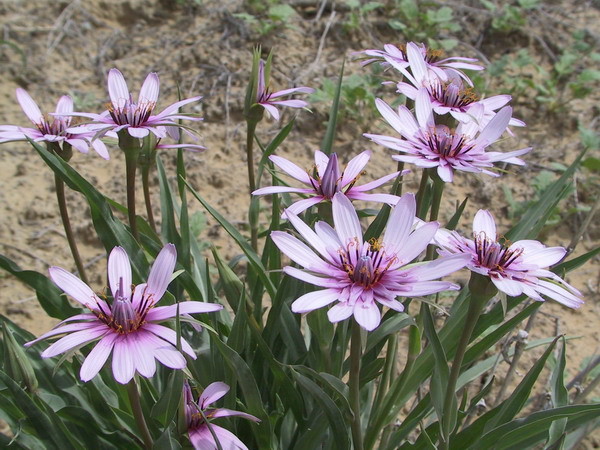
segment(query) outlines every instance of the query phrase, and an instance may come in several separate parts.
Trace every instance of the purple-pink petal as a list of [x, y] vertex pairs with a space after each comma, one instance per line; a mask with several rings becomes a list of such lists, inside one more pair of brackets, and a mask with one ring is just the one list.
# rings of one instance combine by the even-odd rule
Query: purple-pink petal
[[270, 234], [272, 239], [279, 249], [293, 261], [305, 268], [308, 269], [320, 271], [328, 271], [330, 266], [320, 258], [306, 245], [296, 238], [287, 233], [279, 231], [274, 231]]
[[222, 382], [213, 382], [204, 389], [198, 400], [199, 407], [203, 410], [207, 408], [207, 406], [217, 401], [225, 395], [230, 389], [228, 385]]
[[99, 341], [90, 352], [85, 359], [80, 370], [80, 377], [82, 381], [86, 382], [95, 377], [104, 365], [113, 349], [115, 340], [120, 336], [116, 333], [109, 333], [101, 339]]
[[154, 308], [147, 313], [147, 320], [155, 322], [169, 319], [175, 317], [179, 310], [179, 315], [188, 314], [194, 314], [214, 312], [220, 310], [224, 307], [219, 304], [194, 301], [185, 301], [177, 304]]
[[112, 103], [115, 108], [119, 108], [123, 107], [130, 98], [130, 93], [123, 75], [118, 69], [114, 68], [109, 71], [108, 78], [108, 89], [110, 98]]
[[154, 104], [157, 102], [159, 94], [159, 79], [157, 73], [151, 72], [153, 73], [148, 74], [140, 90], [138, 97], [138, 103], [149, 103]]
[[293, 302], [291, 308], [294, 313], [307, 313], [316, 309], [326, 306], [335, 301], [338, 300], [340, 295], [338, 291], [330, 289], [326, 289], [304, 294]]
[[40, 123], [43, 118], [43, 116], [38, 106], [28, 93], [23, 88], [17, 88], [16, 93], [17, 99], [20, 105], [24, 112], [30, 120], [34, 123]]
[[169, 243], [160, 251], [150, 271], [148, 279], [146, 293], [152, 296], [153, 303], [157, 303], [161, 299], [170, 283], [173, 272], [176, 264], [177, 254], [175, 246]]
[[287, 174], [301, 182], [308, 185], [311, 185], [311, 179], [306, 171], [297, 166], [297, 165], [286, 159], [275, 155], [270, 155], [269, 159], [282, 170]]
[[119, 336], [119, 338], [114, 341], [114, 349], [112, 359], [112, 367], [113, 375], [116, 381], [122, 384], [126, 384], [133, 378], [136, 369], [133, 352], [130, 344], [126, 338], [126, 336]]
[[486, 210], [480, 210], [476, 213], [473, 224], [473, 229], [474, 235], [478, 235], [482, 233], [485, 237], [496, 242], [497, 236], [495, 221], [492, 215]]
[[355, 304], [353, 313], [355, 319], [359, 324], [362, 327], [368, 331], [372, 331], [379, 326], [381, 319], [381, 314], [376, 304], [372, 301], [360, 301]]
[[356, 212], [350, 200], [342, 193], [338, 192], [335, 195], [332, 201], [333, 221], [334, 221], [335, 229], [341, 241], [344, 245], [348, 245], [348, 243], [356, 239], [362, 240], [362, 232], [359, 220]]
[[49, 268], [49, 273], [50, 277], [55, 284], [67, 294], [80, 303], [90, 309], [97, 309], [98, 304], [105, 306], [104, 301], [99, 299], [95, 293], [81, 280], [64, 269], [59, 267], [54, 266]]
[[[108, 279], [112, 294], [115, 299], [119, 296], [119, 289], [120, 284], [124, 290], [120, 293], [121, 297], [129, 299], [131, 296], [131, 291], [132, 277], [130, 261], [126, 251], [121, 247], [117, 245], [111, 252], [108, 258]], [[120, 281], [122, 278], [122, 284]]]
[[[160, 346], [167, 346], [167, 343], [157, 340], [160, 338], [169, 343], [173, 346], [177, 346], [177, 336], [175, 331], [171, 329], [164, 326], [153, 323], [148, 323], [144, 325], [144, 330], [145, 330], [157, 336], [148, 336], [147, 339], [151, 339], [153, 342], [158, 343], [160, 342]], [[194, 359], [196, 359], [196, 355], [189, 343], [182, 338], [181, 340], [181, 349], [187, 354]]]
[[103, 324], [99, 324], [101, 325], [94, 328], [83, 329], [83, 330], [74, 332], [61, 338], [46, 349], [41, 355], [44, 358], [49, 358], [86, 344], [95, 340], [109, 332], [109, 329]]
[[341, 182], [341, 186], [344, 187], [353, 181], [361, 173], [368, 162], [372, 153], [368, 150], [362, 152], [358, 155], [351, 159], [348, 163], [344, 171], [343, 176]]

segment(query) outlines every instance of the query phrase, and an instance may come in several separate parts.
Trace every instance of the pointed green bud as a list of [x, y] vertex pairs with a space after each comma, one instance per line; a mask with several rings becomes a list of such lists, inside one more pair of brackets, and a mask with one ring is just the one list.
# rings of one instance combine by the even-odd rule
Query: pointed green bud
[[157, 151], [157, 147], [158, 141], [156, 137], [153, 133], [149, 133], [146, 137], [143, 138], [140, 152], [138, 156], [138, 163], [140, 167], [150, 167], [154, 166]]
[[2, 341], [4, 357], [4, 371], [15, 381], [24, 385], [29, 392], [35, 392], [38, 386], [38, 382], [33, 368], [22, 346], [18, 344], [13, 335], [6, 322], [2, 323]]

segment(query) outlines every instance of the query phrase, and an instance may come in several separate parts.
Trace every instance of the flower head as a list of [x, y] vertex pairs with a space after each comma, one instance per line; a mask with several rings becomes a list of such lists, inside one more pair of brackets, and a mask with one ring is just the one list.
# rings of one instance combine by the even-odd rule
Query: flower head
[[434, 73], [440, 80], [447, 81], [450, 77], [454, 78], [459, 77], [465, 80], [469, 85], [473, 85], [472, 80], [461, 70], [470, 70], [479, 71], [485, 68], [477, 64], [478, 60], [474, 58], [458, 57], [444, 57], [444, 51], [427, 48], [424, 44], [419, 45], [413, 42], [407, 43], [409, 44], [397, 46], [390, 44], [384, 44], [384, 51], [371, 49], [360, 52], [369, 57], [362, 61], [360, 65], [365, 65], [378, 62], [385, 67], [392, 67], [404, 73], [405, 69], [410, 66], [408, 52], [410, 51], [420, 54], [428, 69]]
[[270, 160], [288, 175], [308, 186], [307, 188], [298, 188], [283, 186], [271, 186], [258, 189], [252, 193], [256, 195], [263, 195], [277, 193], [297, 193], [306, 194], [310, 197], [294, 203], [285, 210], [297, 215], [310, 207], [323, 201], [330, 200], [334, 197], [336, 193], [341, 192], [350, 199], [380, 202], [394, 205], [398, 200], [398, 196], [387, 194], [368, 194], [364, 192], [380, 186], [409, 171], [395, 172], [374, 181], [361, 185], [356, 184], [370, 158], [371, 152], [366, 150], [353, 158], [340, 173], [337, 154], [333, 153], [330, 158], [318, 149], [315, 153], [315, 160], [316, 176], [314, 177], [287, 159], [274, 155], [270, 156]]
[[[193, 397], [192, 391], [187, 381], [184, 386], [185, 408], [185, 413], [190, 440], [195, 449], [200, 450], [215, 450], [218, 448], [211, 432], [211, 429], [224, 450], [234, 450], [238, 449], [247, 450], [247, 447], [231, 432], [223, 428], [213, 424], [211, 419], [215, 419], [221, 417], [239, 416], [257, 422], [261, 421], [252, 415], [238, 411], [222, 408], [210, 408], [207, 406], [217, 401], [229, 391], [229, 386], [221, 382], [215, 382], [206, 387], [196, 402]], [[203, 419], [205, 418], [211, 423], [208, 423]]]
[[49, 117], [42, 114], [41, 110], [28, 93], [23, 88], [17, 88], [16, 93], [18, 102], [26, 115], [37, 128], [27, 128], [9, 125], [0, 126], [0, 142], [5, 142], [30, 139], [35, 142], [45, 142], [51, 145], [60, 145], [62, 150], [65, 143], [75, 148], [82, 153], [88, 153], [90, 144], [103, 159], [109, 159], [109, 153], [104, 143], [98, 139], [94, 139], [95, 132], [85, 127], [80, 127], [80, 133], [76, 134], [69, 132], [72, 123], [73, 101], [70, 96], [64, 95], [58, 100], [55, 113]]
[[536, 240], [522, 240], [512, 243], [497, 236], [494, 218], [487, 210], [478, 210], [473, 223], [473, 239], [466, 238], [454, 231], [440, 229], [435, 237], [435, 241], [442, 249], [438, 252], [442, 255], [465, 254], [470, 256], [468, 268], [475, 272], [488, 277], [499, 290], [514, 297], [524, 294], [538, 301], [543, 301], [542, 295], [549, 297], [571, 308], [577, 308], [583, 304], [582, 294], [546, 268], [559, 262], [567, 254], [563, 247], [547, 247]]
[[[129, 259], [123, 247], [115, 247], [109, 255], [108, 264], [108, 277], [113, 300], [110, 304], [98, 296], [82, 281], [64, 269], [55, 266], [49, 269], [49, 276], [55, 284], [74, 299], [90, 310], [90, 313], [79, 314], [60, 323], [52, 330], [25, 345], [29, 346], [41, 340], [62, 334], [67, 334], [47, 348], [42, 354], [45, 359], [80, 347], [94, 341], [99, 341], [86, 358], [81, 368], [80, 376], [83, 381], [88, 381], [96, 375], [112, 353], [112, 370], [116, 381], [123, 384], [129, 383], [136, 371], [144, 377], [152, 377], [156, 371], [155, 359], [171, 369], [183, 369], [186, 365], [185, 357], [176, 349], [177, 339], [175, 331], [158, 323], [180, 315], [218, 311], [222, 305], [191, 301], [160, 307], [154, 307], [164, 294], [170, 282], [176, 262], [176, 252], [174, 244], [167, 244], [158, 255], [150, 271], [147, 283], [132, 286], [132, 274]], [[192, 358], [196, 357], [190, 345], [182, 338], [181, 343], [182, 351]]]
[[137, 101], [134, 101], [133, 97], [121, 72], [115, 67], [108, 72], [108, 89], [111, 102], [109, 104], [107, 110], [100, 114], [78, 112], [73, 114], [79, 116], [86, 117], [92, 120], [91, 126], [101, 135], [109, 131], [118, 132], [125, 129], [132, 138], [143, 138], [151, 132], [159, 139], [169, 136], [177, 140], [179, 136], [180, 125], [176, 122], [180, 119], [185, 120], [201, 121], [201, 118], [180, 113], [178, 109], [187, 104], [201, 100], [200, 96], [190, 98], [176, 102], [157, 114], [153, 114], [158, 100], [160, 85], [158, 75], [151, 72], [146, 78], [140, 90]]
[[390, 214], [385, 233], [382, 239], [365, 242], [357, 214], [349, 199], [340, 192], [333, 197], [333, 219], [335, 228], [322, 221], [317, 223], [314, 231], [303, 222], [293, 213], [288, 213], [288, 219], [300, 234], [312, 247], [314, 251], [298, 239], [284, 232], [274, 231], [271, 236], [276, 245], [293, 261], [304, 268], [303, 270], [290, 266], [284, 267], [284, 273], [325, 289], [308, 293], [296, 299], [292, 305], [292, 312], [305, 313], [338, 302], [327, 312], [330, 322], [339, 322], [352, 316], [364, 328], [371, 331], [380, 324], [381, 314], [377, 303], [397, 311], [403, 311], [403, 305], [396, 300], [396, 296], [411, 297], [426, 295], [449, 289], [459, 289], [454, 283], [433, 280], [445, 276], [465, 266], [470, 259], [464, 255], [456, 255], [406, 267], [412, 261], [423, 252], [434, 236], [439, 226], [437, 222], [425, 223], [413, 231], [416, 207], [414, 195], [406, 194], [401, 197]]
[[[518, 165], [525, 164], [518, 156], [528, 153], [532, 148], [526, 148], [509, 152], [486, 152], [487, 147], [499, 139], [509, 122], [513, 110], [509, 107], [504, 107], [480, 132], [476, 122], [460, 123], [454, 131], [445, 125], [436, 125], [431, 102], [426, 94], [422, 93], [416, 99], [416, 121], [409, 109], [402, 105], [396, 112], [382, 100], [376, 99], [376, 106], [384, 118], [403, 138], [399, 138], [382, 135], [365, 134], [366, 137], [379, 144], [403, 153], [402, 155], [394, 155], [393, 159], [413, 164], [425, 168], [437, 167], [437, 173], [444, 182], [452, 182], [455, 170], [469, 172], [483, 173], [494, 176], [500, 176], [491, 170], [494, 162], [501, 161]], [[474, 117], [483, 117], [484, 111], [481, 106], [472, 110]]]
[[280, 116], [276, 106], [285, 106], [295, 108], [303, 108], [309, 106], [306, 101], [296, 99], [280, 100], [280, 98], [297, 93], [310, 94], [315, 90], [308, 87], [302, 87], [292, 88], [274, 92], [270, 90], [269, 81], [269, 74], [265, 72], [265, 61], [260, 60], [258, 70], [255, 104], [259, 105], [265, 109], [275, 120], [279, 120]]

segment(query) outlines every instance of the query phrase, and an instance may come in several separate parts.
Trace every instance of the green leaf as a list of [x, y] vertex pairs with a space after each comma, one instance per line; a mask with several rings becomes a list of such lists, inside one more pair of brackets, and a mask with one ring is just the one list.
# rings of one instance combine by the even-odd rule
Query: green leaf
[[193, 195], [221, 225], [227, 232], [237, 243], [248, 258], [250, 264], [264, 285], [271, 298], [274, 298], [276, 294], [275, 287], [266, 273], [266, 271], [260, 259], [256, 253], [237, 229], [236, 229], [217, 211], [208, 204], [193, 188], [186, 180], [184, 180], [185, 184]]
[[62, 320], [77, 314], [81, 312], [81, 309], [73, 307], [62, 292], [50, 279], [35, 271], [23, 270], [15, 263], [3, 255], [0, 255], [0, 267], [10, 273], [22, 282], [36, 291], [36, 295], [42, 308], [52, 317]]
[[453, 401], [451, 405], [451, 411], [445, 411], [444, 408], [445, 395], [447, 390], [450, 372], [448, 366], [446, 355], [438, 337], [428, 305], [425, 303], [421, 303], [421, 315], [423, 318], [423, 322], [425, 334], [433, 350], [435, 361], [435, 365], [430, 382], [430, 393], [433, 405], [442, 427], [448, 431], [447, 435], [454, 428], [456, 421], [457, 407], [455, 394], [453, 397]]
[[532, 389], [555, 345], [560, 337], [556, 337], [553, 341], [519, 384], [511, 396], [497, 407], [499, 411], [491, 421], [486, 424], [485, 430], [488, 431], [513, 419], [521, 410], [529, 398]]
[[[563, 335], [557, 363], [552, 373], [551, 381], [552, 389], [551, 396], [553, 405], [555, 408], [569, 405], [568, 404], [568, 392], [564, 383], [564, 377], [566, 365], [566, 340]], [[550, 425], [548, 440], [547, 444], [545, 448], [548, 449], [558, 443], [564, 436], [565, 429], [568, 421], [565, 417], [557, 420]], [[560, 443], [558, 449], [562, 449], [563, 445]]]
[[597, 419], [600, 414], [600, 404], [592, 404], [590, 405], [574, 405], [551, 409], [532, 413], [521, 419], [517, 419], [505, 424], [490, 431], [478, 439], [475, 447], [470, 448], [492, 448], [499, 450], [521, 448], [532, 448], [534, 444], [546, 438], [548, 434], [548, 428], [556, 419], [568, 418], [567, 430], [573, 427], [581, 425], [592, 420]]
[[540, 197], [539, 201], [527, 209], [520, 222], [506, 234], [506, 238], [512, 241], [524, 239], [534, 239], [543, 227], [553, 210], [560, 201], [568, 192], [571, 178], [585, 154], [586, 150], [584, 149], [566, 171], [562, 174], [560, 178], [549, 186]]
[[328, 124], [325, 136], [321, 145], [321, 149], [326, 155], [330, 155], [332, 150], [336, 130], [340, 99], [344, 72], [345, 59], [342, 64], [335, 93], [330, 111]]
[[182, 396], [184, 375], [182, 370], [173, 370], [169, 375], [166, 384], [166, 388], [162, 395], [152, 408], [150, 415], [161, 423], [163, 427], [166, 427], [174, 418]]
[[445, 228], [449, 230], [455, 230], [467, 204], [469, 197], [467, 196], [463, 201], [457, 208], [456, 211], [447, 224]]
[[222, 355], [224, 361], [231, 370], [235, 377], [240, 387], [247, 405], [247, 412], [259, 418], [261, 421], [258, 426], [252, 426], [252, 430], [260, 448], [266, 449], [271, 448], [270, 444], [272, 433], [270, 420], [268, 415], [264, 408], [263, 403], [256, 380], [247, 364], [236, 351], [221, 341], [218, 335], [214, 331], [207, 327], [212, 336], [211, 343], [214, 343], [219, 351]]
[[0, 379], [11, 393], [19, 409], [24, 413], [25, 419], [35, 431], [40, 439], [50, 448], [62, 449], [69, 440], [60, 431], [49, 417], [45, 409], [37, 404], [42, 402], [41, 398], [36, 402], [21, 388], [4, 372], [0, 370]]
[[330, 424], [334, 440], [339, 447], [343, 449], [350, 448], [349, 433], [342, 412], [329, 395], [314, 382], [303, 375], [292, 369], [292, 374], [304, 391], [310, 395], [324, 411]]

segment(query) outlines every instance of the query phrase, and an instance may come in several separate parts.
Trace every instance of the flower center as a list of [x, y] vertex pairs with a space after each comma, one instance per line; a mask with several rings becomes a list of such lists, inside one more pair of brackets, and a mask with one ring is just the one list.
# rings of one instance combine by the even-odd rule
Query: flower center
[[70, 136], [65, 130], [70, 126], [72, 118], [68, 116], [54, 116], [51, 123], [48, 117], [44, 117], [40, 118], [40, 121], [35, 124], [38, 129], [41, 133], [45, 135], [60, 136], [64, 136], [65, 138]]
[[107, 106], [110, 115], [115, 123], [119, 125], [129, 125], [133, 127], [138, 127], [144, 124], [149, 118], [156, 105], [156, 102], [141, 101], [137, 104], [133, 102], [131, 96], [130, 99], [124, 102], [121, 107], [110, 102]]
[[433, 64], [442, 59], [445, 55], [443, 51], [444, 50], [438, 50], [427, 48], [426, 51], [425, 57], [425, 61], [430, 64]]
[[453, 82], [441, 82], [437, 81], [429, 87], [430, 95], [442, 105], [451, 108], [460, 109], [472, 103], [476, 102], [479, 98], [473, 89], [469, 87], [465, 88]]
[[136, 307], [134, 307], [129, 297], [124, 295], [123, 277], [120, 277], [118, 290], [112, 303], [109, 307], [110, 308], [107, 312], [99, 305], [101, 311], [92, 310], [99, 320], [103, 322], [119, 334], [128, 334], [137, 330], [145, 323], [145, 318], [148, 312], [154, 305], [150, 296], [142, 295], [142, 299]]
[[477, 261], [479, 265], [501, 272], [509, 268], [512, 263], [523, 253], [523, 249], [519, 248], [515, 249], [510, 249], [510, 242], [506, 241], [502, 243], [490, 240], [483, 232], [475, 236], [475, 249], [477, 257]]
[[396, 259], [388, 259], [379, 240], [374, 239], [360, 246], [357, 241], [351, 241], [346, 248], [340, 248], [339, 252], [340, 263], [350, 279], [353, 283], [361, 285], [366, 288], [370, 288], [380, 281], [383, 275]]
[[457, 135], [454, 131], [443, 125], [430, 128], [429, 132], [424, 132], [421, 138], [422, 143], [433, 153], [445, 158], [452, 157], [454, 158], [462, 156], [470, 151], [473, 147], [473, 146], [464, 135]]

